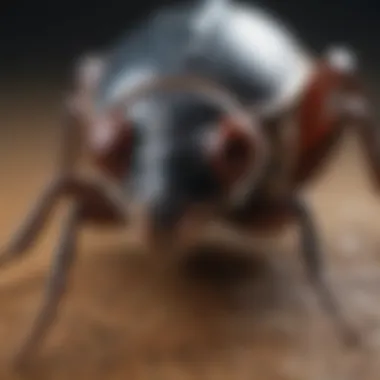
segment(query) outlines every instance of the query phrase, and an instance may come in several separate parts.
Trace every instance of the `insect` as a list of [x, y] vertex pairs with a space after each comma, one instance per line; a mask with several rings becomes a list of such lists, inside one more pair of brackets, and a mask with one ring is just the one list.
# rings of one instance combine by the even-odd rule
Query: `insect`
[[[341, 135], [348, 120], [357, 117], [363, 127], [359, 129], [377, 176], [378, 170], [377, 146], [374, 137], [378, 133], [367, 119], [367, 112], [361, 113], [363, 97], [354, 76], [341, 65], [342, 58], [336, 54], [329, 60], [316, 57], [309, 53], [284, 26], [259, 9], [227, 1], [207, 1], [189, 5], [166, 8], [144, 21], [140, 27], [131, 31], [112, 48], [102, 53], [87, 56], [78, 63], [74, 77], [74, 87], [65, 104], [62, 141], [58, 166], [52, 179], [0, 257], [0, 265], [8, 264], [26, 253], [42, 230], [59, 199], [70, 198], [66, 217], [55, 252], [45, 301], [30, 333], [17, 355], [16, 362], [22, 362], [42, 339], [53, 321], [75, 253], [75, 245], [79, 227], [90, 223], [113, 226], [139, 225], [148, 245], [168, 249], [187, 237], [186, 224], [201, 226], [218, 217], [243, 230], [276, 229], [293, 222], [300, 224], [303, 256], [310, 278], [327, 310], [344, 331], [350, 330], [325, 280], [315, 227], [307, 206], [298, 196], [297, 189], [311, 179]], [[88, 158], [93, 171], [85, 175], [79, 171], [82, 157]]]

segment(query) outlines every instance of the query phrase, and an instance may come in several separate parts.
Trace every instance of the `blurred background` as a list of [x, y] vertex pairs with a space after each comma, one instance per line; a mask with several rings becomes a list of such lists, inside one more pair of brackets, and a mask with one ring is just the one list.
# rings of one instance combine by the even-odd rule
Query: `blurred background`
[[[29, 257], [0, 273], [0, 380], [21, 378], [42, 380], [69, 379], [199, 379], [318, 380], [377, 379], [380, 367], [380, 319], [379, 294], [380, 209], [377, 195], [369, 183], [361, 154], [354, 139], [348, 135], [323, 175], [304, 192], [314, 211], [320, 229], [332, 284], [350, 316], [367, 334], [370, 349], [352, 352], [342, 349], [335, 340], [330, 326], [314, 301], [297, 260], [298, 248], [295, 233], [275, 239], [267, 260], [254, 272], [249, 271], [250, 265], [228, 262], [224, 265], [239, 275], [238, 286], [221, 270], [203, 268], [207, 274], [205, 283], [198, 267], [196, 281], [182, 281], [185, 276], [165, 273], [152, 266], [150, 259], [125, 250], [123, 237], [116, 233], [85, 231], [67, 297], [55, 326], [24, 372], [16, 375], [9, 367], [10, 359], [27, 332], [40, 303], [59, 224], [59, 216], [51, 225]], [[79, 54], [104, 47], [161, 5], [175, 1], [92, 1], [87, 5], [83, 2], [67, 0], [63, 2], [4, 2], [0, 8], [0, 243], [5, 243], [51, 174], [57, 149], [61, 100], [69, 83], [72, 66]], [[380, 56], [378, 50], [380, 27], [375, 0], [337, 0], [333, 2], [317, 0], [256, 1], [276, 13], [293, 28], [317, 52], [332, 42], [348, 44], [358, 52], [365, 75], [377, 99]]]
[[[0, 12], [1, 58], [2, 77], [12, 82], [30, 77], [36, 78], [41, 74], [47, 83], [51, 76], [56, 81], [67, 73], [69, 64], [78, 54], [90, 49], [105, 46], [117, 36], [140, 21], [145, 16], [162, 5], [174, 4], [181, 1], [151, 1], [143, 0], [138, 2], [116, 1], [92, 1], [90, 5], [69, 0], [59, 3], [36, 1], [29, 3], [6, 2]], [[376, 10], [376, 1], [340, 0], [334, 2], [310, 0], [300, 3], [295, 0], [284, 2], [273, 0], [260, 0], [255, 3], [266, 7], [279, 15], [299, 32], [302, 38], [318, 50], [331, 42], [347, 42], [357, 49], [368, 69], [375, 70], [378, 62], [377, 36], [380, 28]]]

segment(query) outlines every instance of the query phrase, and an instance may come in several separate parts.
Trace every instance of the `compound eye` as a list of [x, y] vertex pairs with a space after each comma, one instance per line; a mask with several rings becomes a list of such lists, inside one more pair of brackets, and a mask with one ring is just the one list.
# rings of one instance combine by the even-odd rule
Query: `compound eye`
[[247, 175], [252, 163], [255, 158], [257, 143], [251, 134], [240, 125], [239, 122], [227, 116], [221, 120], [215, 132], [212, 137], [212, 141], [209, 147], [209, 157], [220, 181], [226, 186], [230, 186]]

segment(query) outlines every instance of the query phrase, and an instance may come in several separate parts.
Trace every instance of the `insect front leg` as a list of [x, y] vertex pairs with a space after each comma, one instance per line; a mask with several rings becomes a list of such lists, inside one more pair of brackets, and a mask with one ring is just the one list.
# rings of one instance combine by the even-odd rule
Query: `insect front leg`
[[128, 220], [124, 201], [121, 196], [106, 182], [96, 179], [88, 179], [74, 178], [65, 184], [64, 194], [71, 197], [67, 217], [63, 224], [60, 238], [53, 256], [50, 278], [46, 287], [46, 295], [44, 301], [29, 335], [21, 347], [15, 358], [14, 364], [18, 366], [25, 363], [25, 361], [33, 351], [38, 343], [43, 339], [54, 320], [57, 313], [60, 302], [64, 294], [70, 270], [75, 254], [76, 243], [78, 232], [78, 228], [89, 222], [96, 224], [101, 224], [126, 225]]
[[21, 258], [27, 253], [28, 249], [34, 243], [38, 236], [45, 226], [52, 212], [54, 207], [59, 199], [62, 191], [65, 185], [65, 179], [57, 179], [47, 186], [24, 219], [19, 228], [14, 234], [6, 247], [2, 249], [0, 256], [0, 266], [7, 264], [16, 259]]
[[66, 105], [64, 112], [64, 116], [60, 149], [58, 160], [58, 166], [54, 174], [54, 178], [41, 194], [25, 218], [18, 230], [13, 236], [7, 246], [0, 251], [0, 266], [12, 261], [17, 258], [21, 258], [27, 251], [37, 238], [39, 234], [45, 226], [47, 221], [59, 199], [64, 189], [65, 185], [68, 181], [68, 177], [72, 174], [79, 155], [78, 130], [74, 110], [70, 105]]
[[328, 313], [334, 322], [336, 327], [344, 341], [348, 345], [356, 344], [359, 340], [358, 334], [351, 326], [343, 313], [335, 296], [334, 296], [326, 278], [322, 254], [319, 243], [319, 239], [316, 228], [314, 224], [312, 216], [306, 204], [300, 198], [296, 198], [291, 201], [291, 207], [300, 228], [301, 247], [301, 251], [304, 261], [309, 279], [316, 290], [323, 307]]
[[14, 366], [19, 367], [23, 364], [31, 352], [35, 347], [43, 338], [56, 316], [59, 304], [64, 294], [70, 270], [74, 259], [78, 230], [81, 220], [81, 211], [79, 202], [73, 202], [69, 207], [67, 216], [62, 228], [61, 235], [56, 248], [54, 255], [50, 277], [46, 289], [46, 295], [40, 311], [28, 336], [17, 353], [14, 359]]

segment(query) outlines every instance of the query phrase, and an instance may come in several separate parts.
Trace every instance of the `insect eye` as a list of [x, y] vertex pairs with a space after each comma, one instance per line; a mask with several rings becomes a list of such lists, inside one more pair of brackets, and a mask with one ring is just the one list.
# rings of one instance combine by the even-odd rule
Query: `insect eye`
[[221, 121], [218, 129], [213, 136], [212, 144], [209, 148], [209, 152], [213, 166], [217, 173], [219, 179], [226, 185], [231, 185], [246, 175], [255, 156], [255, 142], [250, 134], [230, 119], [226, 119]]

